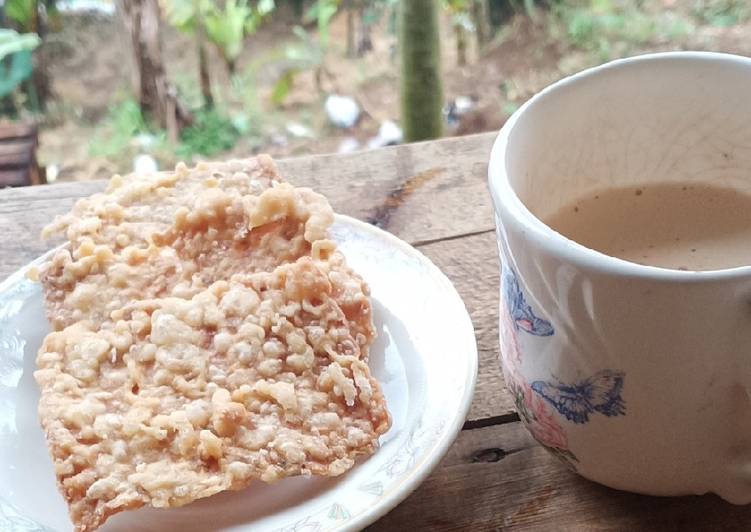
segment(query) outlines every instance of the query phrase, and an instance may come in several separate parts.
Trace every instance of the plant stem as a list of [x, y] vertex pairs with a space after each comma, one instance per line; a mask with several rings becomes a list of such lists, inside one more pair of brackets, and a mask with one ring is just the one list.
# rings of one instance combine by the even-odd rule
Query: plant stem
[[160, 9], [157, 0], [118, 0], [117, 9], [130, 37], [130, 46], [135, 66], [134, 79], [134, 87], [142, 112], [147, 115], [160, 127], [167, 129], [170, 140], [176, 142], [181, 128], [192, 120], [191, 115], [178, 101], [175, 89], [167, 80], [163, 62], [160, 35]]
[[356, 56], [355, 45], [355, 13], [353, 7], [348, 2], [345, 7], [346, 11], [346, 54], [348, 58], [352, 58]]
[[205, 35], [202, 20], [198, 20], [196, 24], [196, 37], [198, 50], [199, 68], [199, 75], [202, 98], [205, 107], [212, 108], [214, 104], [213, 93], [212, 95], [210, 74], [208, 62], [208, 51], [206, 47]]
[[467, 45], [466, 32], [464, 26], [460, 23], [456, 23], [454, 27], [456, 38], [457, 62], [458, 66], [465, 66], [467, 63]]
[[443, 95], [440, 68], [440, 52], [438, 6], [437, 0], [403, 0], [400, 4], [401, 89], [401, 117], [405, 138], [409, 142], [440, 137], [443, 129], [442, 116]]
[[472, 16], [479, 50], [483, 51], [489, 39], [488, 10], [487, 0], [474, 0], [472, 3]]

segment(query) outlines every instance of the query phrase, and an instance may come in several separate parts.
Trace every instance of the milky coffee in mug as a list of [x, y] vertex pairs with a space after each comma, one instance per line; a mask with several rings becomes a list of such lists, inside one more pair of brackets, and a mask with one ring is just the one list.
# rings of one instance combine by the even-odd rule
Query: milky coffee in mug
[[641, 264], [681, 270], [714, 270], [751, 265], [751, 195], [729, 188], [705, 184], [674, 182], [602, 189], [581, 197], [566, 205], [544, 220], [547, 225], [568, 238], [605, 254]]

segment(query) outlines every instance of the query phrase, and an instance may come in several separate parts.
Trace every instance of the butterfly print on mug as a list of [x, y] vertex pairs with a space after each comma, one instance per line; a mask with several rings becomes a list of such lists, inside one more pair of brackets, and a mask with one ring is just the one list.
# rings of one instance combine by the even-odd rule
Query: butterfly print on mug
[[535, 439], [539, 443], [555, 456], [571, 467], [579, 460], [569, 449], [566, 433], [551, 408], [547, 405], [546, 401], [532, 390], [528, 384], [522, 380], [515, 380], [515, 375], [505, 374], [507, 384], [514, 399], [516, 408], [521, 420]]
[[554, 330], [550, 322], [537, 316], [526, 301], [515, 274], [508, 268], [503, 276], [503, 297], [516, 330], [523, 330], [531, 335], [540, 336], [550, 336], [554, 334]]
[[572, 385], [561, 383], [550, 383], [538, 380], [531, 383], [531, 388], [554, 407], [559, 413], [575, 423], [581, 424], [589, 421], [589, 414], [599, 413], [609, 417], [625, 415], [625, 403], [620, 395], [624, 385], [624, 373], [619, 371], [603, 370], [590, 377]]

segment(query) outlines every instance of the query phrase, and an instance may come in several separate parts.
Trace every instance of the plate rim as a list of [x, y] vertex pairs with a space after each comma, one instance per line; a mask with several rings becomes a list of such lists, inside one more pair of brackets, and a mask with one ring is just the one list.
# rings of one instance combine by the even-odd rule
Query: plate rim
[[[456, 331], [460, 331], [467, 336], [467, 350], [464, 354], [466, 369], [459, 406], [438, 433], [434, 443], [423, 453], [419, 462], [402, 478], [398, 488], [376, 501], [374, 505], [333, 529], [338, 532], [358, 531], [372, 524], [395, 508], [417, 489], [435, 469], [458, 437], [473, 402], [478, 370], [478, 355], [476, 338], [472, 321], [463, 299], [449, 278], [423, 253], [408, 243], [389, 232], [371, 224], [346, 215], [335, 214], [335, 224], [347, 225], [360, 232], [369, 234], [417, 260], [430, 271], [432, 276], [442, 283], [450, 296], [456, 299], [457, 311], [461, 310], [462, 320], [457, 324]], [[54, 247], [12, 273], [0, 283], [0, 293], [8, 291], [19, 283], [30, 281], [27, 277], [27, 272], [40, 264], [66, 244]]]
[[455, 411], [453, 418], [446, 424], [431, 448], [426, 451], [421, 462], [402, 481], [400, 488], [392, 491], [390, 495], [379, 500], [376, 505], [334, 530], [350, 532], [363, 529], [387, 514], [402, 502], [419, 487], [434, 470], [456, 440], [463, 426], [473, 401], [478, 371], [478, 360], [477, 343], [473, 324], [465, 303], [449, 278], [425, 255], [416, 248], [391, 233], [373, 225], [346, 215], [336, 214], [335, 221], [351, 225], [364, 232], [368, 232], [386, 241], [406, 254], [415, 257], [430, 270], [434, 276], [442, 282], [461, 307], [463, 324], [458, 325], [457, 330], [462, 330], [466, 325], [471, 333], [472, 342], [468, 342], [468, 356], [466, 361], [469, 365], [464, 384], [460, 408]]

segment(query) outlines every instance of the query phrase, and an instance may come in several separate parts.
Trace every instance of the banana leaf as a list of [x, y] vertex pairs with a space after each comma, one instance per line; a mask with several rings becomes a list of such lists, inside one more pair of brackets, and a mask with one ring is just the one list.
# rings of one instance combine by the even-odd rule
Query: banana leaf
[[22, 50], [13, 54], [0, 62], [0, 99], [10, 94], [24, 81], [29, 78], [33, 70], [32, 53], [28, 50]]

